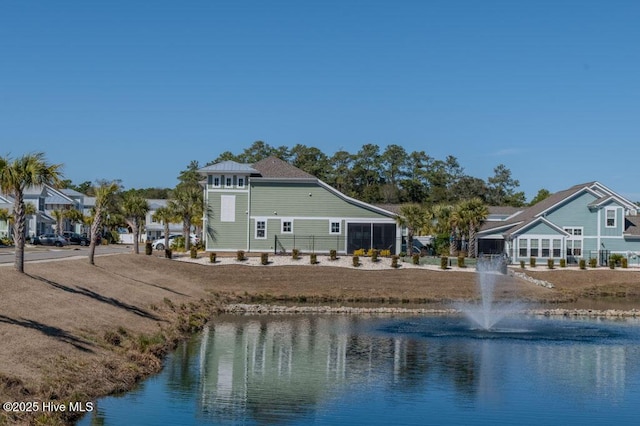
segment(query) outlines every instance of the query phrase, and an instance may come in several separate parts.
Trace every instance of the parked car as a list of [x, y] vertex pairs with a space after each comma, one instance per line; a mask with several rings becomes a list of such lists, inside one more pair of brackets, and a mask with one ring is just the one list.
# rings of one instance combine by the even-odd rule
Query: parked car
[[[158, 250], [163, 250], [166, 248], [165, 245], [165, 238], [166, 237], [162, 236], [152, 242], [152, 245], [153, 249]], [[168, 236], [169, 240], [169, 244], [170, 248], [173, 245], [174, 239], [180, 236], [181, 235], [175, 234]]]
[[63, 235], [67, 240], [70, 244], [78, 244], [81, 246], [87, 246], [90, 244], [90, 240], [85, 236], [74, 232], [68, 231], [64, 231]]
[[[162, 236], [152, 242], [152, 247], [157, 250], [165, 250], [165, 238], [166, 237]], [[194, 245], [199, 243], [200, 239], [196, 234], [190, 234], [190, 244]], [[183, 237], [179, 234], [173, 234], [169, 236], [169, 247], [173, 246], [174, 240], [178, 237]]]
[[35, 244], [55, 246], [60, 247], [65, 246], [69, 244], [67, 240], [63, 237], [52, 233], [43, 234], [35, 238], [33, 242]]

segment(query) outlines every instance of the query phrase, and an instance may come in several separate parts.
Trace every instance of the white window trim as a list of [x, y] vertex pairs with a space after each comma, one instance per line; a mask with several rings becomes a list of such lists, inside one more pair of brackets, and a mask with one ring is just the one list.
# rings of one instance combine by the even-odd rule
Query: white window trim
[[[254, 227], [254, 238], [258, 240], [263, 240], [267, 239], [267, 232], [268, 222], [266, 218], [255, 218]], [[259, 237], [258, 234], [258, 223], [260, 222], [264, 222], [264, 237]]]
[[[281, 221], [280, 230], [282, 234], [293, 234], [294, 232], [294, 220], [291, 218], [282, 218]], [[284, 228], [284, 224], [285, 222], [289, 222], [291, 225], [291, 230], [289, 231], [285, 231]]]
[[[572, 239], [582, 239], [584, 235], [584, 227], [582, 226], [566, 226], [562, 229], [566, 231], [571, 235], [567, 238]], [[577, 235], [574, 234], [575, 230], [581, 230], [580, 235], [575, 236]]]
[[[615, 208], [605, 208], [605, 228], [610, 228], [608, 229], [616, 228], [617, 226], [617, 209]], [[608, 214], [609, 210], [613, 212], [613, 225], [608, 225]]]
[[[329, 234], [332, 235], [341, 235], [342, 233], [342, 220], [338, 219], [330, 219], [329, 222]], [[339, 227], [339, 232], [335, 232], [334, 233], [332, 225], [335, 223], [337, 223]]]
[[[220, 176], [213, 176], [212, 179], [212, 187], [215, 188], [220, 188], [221, 186], [222, 181]], [[216, 186], [216, 179], [218, 179], [218, 183]]]
[[[224, 187], [227, 188], [233, 188], [233, 176], [229, 177], [230, 176], [225, 176], [224, 181]], [[228, 186], [227, 183], [229, 180], [230, 182], [230, 184]]]
[[[237, 179], [238, 184], [237, 187], [240, 188], [245, 188], [246, 182], [246, 177], [245, 176], [241, 176], [237, 177]], [[242, 180], [242, 185], [240, 185], [240, 180]]]

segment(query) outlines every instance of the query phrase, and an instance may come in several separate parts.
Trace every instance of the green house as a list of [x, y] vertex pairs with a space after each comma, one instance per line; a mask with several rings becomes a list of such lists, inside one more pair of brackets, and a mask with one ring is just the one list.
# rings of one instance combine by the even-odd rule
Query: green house
[[210, 251], [289, 252], [295, 248], [305, 252], [324, 253], [334, 249], [339, 253], [350, 253], [358, 249], [387, 249], [394, 253], [399, 252], [401, 236], [394, 213], [349, 197], [317, 178], [275, 157], [270, 157], [253, 164], [243, 164], [232, 161], [224, 161], [200, 169], [199, 173], [207, 178], [204, 187], [205, 212], [203, 225], [206, 250]]

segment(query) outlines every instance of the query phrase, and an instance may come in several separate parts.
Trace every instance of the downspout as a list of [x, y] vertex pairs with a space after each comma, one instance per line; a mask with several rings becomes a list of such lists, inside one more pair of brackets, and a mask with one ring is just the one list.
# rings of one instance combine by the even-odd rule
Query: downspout
[[246, 251], [250, 253], [250, 231], [251, 203], [251, 188], [252, 186], [249, 180], [250, 178], [251, 177], [247, 177], [248, 185], [249, 186], [248, 191], [248, 195], [247, 216], [247, 232]]

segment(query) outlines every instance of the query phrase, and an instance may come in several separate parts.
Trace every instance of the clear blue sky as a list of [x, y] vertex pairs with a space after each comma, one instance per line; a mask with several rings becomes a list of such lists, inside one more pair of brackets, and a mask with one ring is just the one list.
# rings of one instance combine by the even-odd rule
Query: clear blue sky
[[0, 154], [16, 156], [33, 151], [46, 151], [49, 161], [64, 163], [65, 176], [75, 182], [121, 178], [126, 188], [174, 187], [178, 173], [194, 158], [205, 164], [227, 149], [237, 154], [258, 139], [275, 146], [301, 144], [318, 147], [328, 155], [342, 148], [355, 153], [364, 143], [403, 145], [407, 151], [424, 150], [434, 158], [457, 157], [466, 173], [486, 180], [500, 162], [509, 168], [530, 200], [541, 187], [554, 191], [595, 179], [635, 201], [640, 200], [640, 1], [489, 1], [419, 1], [189, 0], [119, 1], [50, 0], [32, 1], [0, 0]]

